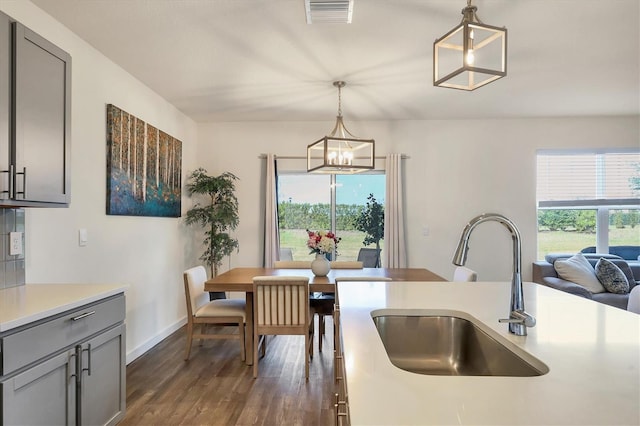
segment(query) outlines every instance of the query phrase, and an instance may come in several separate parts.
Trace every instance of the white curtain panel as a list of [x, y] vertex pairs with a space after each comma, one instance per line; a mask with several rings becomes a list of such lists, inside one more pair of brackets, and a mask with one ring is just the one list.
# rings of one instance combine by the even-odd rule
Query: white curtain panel
[[279, 259], [279, 240], [277, 192], [276, 159], [275, 154], [267, 154], [266, 159], [266, 163], [265, 191], [265, 216], [264, 255], [263, 266], [270, 268], [274, 266], [274, 262]]
[[407, 267], [407, 260], [405, 236], [404, 221], [404, 204], [402, 170], [402, 154], [389, 154], [386, 158], [385, 162], [386, 184], [386, 193], [384, 227], [384, 247], [383, 266], [386, 268], [403, 268]]

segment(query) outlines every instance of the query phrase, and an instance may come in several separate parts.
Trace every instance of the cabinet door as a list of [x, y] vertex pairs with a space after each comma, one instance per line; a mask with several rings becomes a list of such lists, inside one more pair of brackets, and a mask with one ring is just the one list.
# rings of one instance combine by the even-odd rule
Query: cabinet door
[[10, 190], [9, 169], [9, 146], [11, 138], [10, 129], [11, 115], [11, 71], [12, 31], [10, 18], [6, 15], [0, 12], [0, 199], [9, 199], [11, 196]]
[[81, 360], [82, 378], [79, 392], [80, 408], [78, 414], [81, 420], [79, 424], [88, 425], [96, 425], [115, 424], [123, 418], [125, 413], [126, 384], [125, 365], [125, 325], [120, 325], [98, 336], [83, 344]]
[[37, 365], [10, 379], [0, 382], [2, 399], [2, 418], [0, 424], [7, 426], [14, 425], [75, 425], [75, 412], [75, 356], [74, 352], [65, 352]]
[[15, 135], [14, 150], [11, 155], [14, 166], [13, 175], [14, 182], [13, 199], [20, 200], [59, 203], [70, 203], [70, 171], [71, 75], [71, 58], [68, 54], [16, 21], [13, 25], [14, 31], [14, 72], [15, 88], [14, 119]]

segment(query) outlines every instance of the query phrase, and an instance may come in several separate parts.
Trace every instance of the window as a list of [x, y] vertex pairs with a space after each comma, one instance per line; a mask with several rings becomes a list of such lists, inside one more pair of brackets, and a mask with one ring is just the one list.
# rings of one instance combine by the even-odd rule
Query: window
[[589, 247], [599, 253], [609, 253], [609, 246], [628, 245], [640, 245], [640, 152], [636, 150], [620, 150], [616, 151], [539, 151], [537, 157], [538, 246], [538, 259], [543, 259], [546, 254], [552, 252], [563, 252], [574, 253]]
[[[341, 240], [338, 246], [338, 260], [356, 260], [360, 249], [364, 247], [365, 233], [356, 229], [356, 219], [365, 210], [369, 195], [373, 195], [375, 201], [383, 206], [385, 193], [385, 176], [383, 172], [365, 173], [350, 175], [317, 175], [313, 174], [278, 172], [278, 213], [281, 249], [291, 249], [293, 260], [312, 260], [306, 245], [307, 236], [305, 230], [332, 230]], [[375, 248], [375, 244], [369, 244], [367, 248]], [[381, 248], [384, 241], [380, 241]]]

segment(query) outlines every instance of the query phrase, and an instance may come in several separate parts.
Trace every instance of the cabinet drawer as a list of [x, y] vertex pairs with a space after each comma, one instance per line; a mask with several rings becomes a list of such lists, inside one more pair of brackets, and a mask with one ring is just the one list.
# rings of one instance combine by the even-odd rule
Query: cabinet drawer
[[111, 298], [75, 309], [51, 318], [39, 324], [6, 336], [2, 338], [2, 375], [7, 375], [40, 359], [74, 345], [82, 340], [124, 320], [125, 316], [125, 296], [121, 294]]

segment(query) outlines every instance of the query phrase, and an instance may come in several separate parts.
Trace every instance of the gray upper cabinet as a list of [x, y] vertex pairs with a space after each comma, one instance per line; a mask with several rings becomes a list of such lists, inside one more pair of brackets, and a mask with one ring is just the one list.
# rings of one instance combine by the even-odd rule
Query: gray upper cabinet
[[0, 140], [0, 206], [47, 206], [54, 207], [67, 206], [70, 201], [70, 152], [71, 130], [71, 58], [69, 54], [6, 15], [0, 14], [0, 29], [3, 41], [0, 47], [0, 92], [0, 131], [2, 136]]
[[8, 189], [10, 184], [9, 174], [10, 164], [10, 142], [12, 139], [12, 128], [10, 124], [12, 120], [12, 58], [13, 44], [12, 25], [9, 17], [0, 11], [0, 200], [7, 200], [10, 196]]

